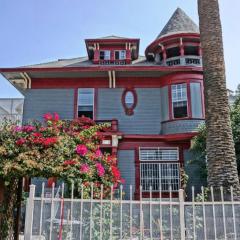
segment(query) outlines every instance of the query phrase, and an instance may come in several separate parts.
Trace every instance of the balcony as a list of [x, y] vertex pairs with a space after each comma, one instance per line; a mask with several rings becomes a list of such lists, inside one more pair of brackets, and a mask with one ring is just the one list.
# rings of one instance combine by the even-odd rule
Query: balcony
[[160, 63], [160, 65], [171, 66], [187, 66], [202, 67], [202, 57], [198, 56], [192, 56], [188, 55], [190, 56], [185, 56], [183, 57], [179, 56], [166, 59], [165, 63], [164, 61], [162, 61]]

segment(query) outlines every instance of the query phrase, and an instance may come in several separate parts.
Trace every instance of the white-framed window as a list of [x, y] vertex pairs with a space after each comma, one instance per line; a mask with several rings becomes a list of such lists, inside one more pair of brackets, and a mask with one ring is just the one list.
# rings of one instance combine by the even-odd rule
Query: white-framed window
[[171, 189], [173, 191], [178, 191], [180, 187], [180, 173], [179, 156], [179, 152], [178, 148], [139, 148], [140, 172], [140, 183], [144, 192], [149, 192], [151, 186], [153, 192], [158, 192], [160, 191], [167, 192]]
[[110, 60], [111, 58], [111, 51], [109, 50], [101, 50], [100, 53], [100, 60]]
[[92, 88], [79, 88], [78, 91], [78, 117], [84, 116], [93, 119], [94, 113], [94, 89]]
[[115, 60], [125, 60], [126, 58], [126, 50], [119, 50], [115, 51]]
[[187, 89], [187, 84], [185, 83], [181, 83], [183, 84], [176, 84], [171, 86], [172, 100], [172, 104], [173, 118], [183, 118], [188, 116], [188, 108]]

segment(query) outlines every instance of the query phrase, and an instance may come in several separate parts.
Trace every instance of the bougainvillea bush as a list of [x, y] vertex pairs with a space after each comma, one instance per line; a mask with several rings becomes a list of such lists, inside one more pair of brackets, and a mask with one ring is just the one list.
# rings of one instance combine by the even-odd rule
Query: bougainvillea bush
[[[110, 192], [110, 186], [117, 188], [122, 181], [120, 172], [117, 166], [116, 158], [108, 154], [104, 154], [100, 149], [100, 144], [102, 140], [102, 132], [110, 130], [107, 124], [98, 125], [91, 119], [83, 117], [70, 121], [61, 121], [57, 113], [52, 114], [48, 113], [44, 115], [44, 123], [34, 122], [28, 125], [18, 126], [8, 122], [4, 124], [0, 127], [0, 187], [4, 184], [5, 192], [5, 207], [7, 207], [9, 201], [13, 201], [13, 197], [14, 193], [10, 194], [11, 191], [16, 191], [14, 187], [17, 180], [25, 176], [32, 177], [56, 177], [69, 184], [74, 183], [75, 196], [79, 195], [81, 191], [81, 186], [84, 186], [84, 197], [89, 197], [92, 183], [94, 188], [94, 197], [100, 197], [100, 185], [103, 184], [103, 197], [108, 197]], [[0, 224], [1, 222], [1, 214], [0, 215]]]

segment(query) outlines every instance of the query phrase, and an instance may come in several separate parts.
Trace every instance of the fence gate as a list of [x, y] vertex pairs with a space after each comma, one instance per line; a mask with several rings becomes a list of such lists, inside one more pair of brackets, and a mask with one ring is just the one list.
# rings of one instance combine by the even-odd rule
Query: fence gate
[[[30, 193], [27, 203], [25, 226], [25, 240], [39, 239], [44, 240], [117, 240], [141, 240], [145, 239], [154, 240], [180, 240], [191, 239], [196, 240], [235, 239], [240, 239], [240, 201], [233, 201], [233, 190], [231, 187], [231, 199], [224, 201], [224, 195], [221, 188], [221, 201], [214, 201], [213, 189], [211, 189], [211, 201], [204, 201], [204, 198], [197, 201], [194, 196], [194, 187], [192, 191], [192, 201], [185, 201], [184, 196], [184, 191], [180, 189], [177, 198], [173, 198], [173, 193], [170, 188], [169, 199], [162, 198], [161, 190], [159, 193], [159, 198], [152, 198], [152, 192], [150, 187], [150, 194], [148, 199], [133, 200], [133, 195], [132, 186], [130, 186], [129, 200], [124, 199], [124, 193], [122, 185], [120, 188], [118, 197], [114, 192], [112, 186], [109, 199], [103, 198], [103, 188], [101, 185], [101, 196], [98, 200], [94, 198], [94, 190], [91, 186], [91, 195], [88, 199], [82, 198], [74, 198], [72, 189], [70, 198], [64, 198], [64, 185], [58, 189], [53, 186], [49, 195], [42, 185], [42, 193], [40, 197], [35, 197], [35, 185], [30, 185]], [[205, 193], [203, 187], [201, 192]], [[83, 194], [83, 187], [81, 191]]]

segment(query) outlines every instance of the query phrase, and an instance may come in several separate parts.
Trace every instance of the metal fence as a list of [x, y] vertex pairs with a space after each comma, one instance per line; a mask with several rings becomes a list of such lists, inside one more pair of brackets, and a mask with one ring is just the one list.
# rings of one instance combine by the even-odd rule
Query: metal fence
[[[232, 187], [230, 195], [226, 197], [222, 188], [220, 190], [218, 196], [218, 201], [214, 200], [215, 195], [212, 188], [209, 194], [209, 200], [207, 201], [200, 197], [196, 198], [192, 188], [192, 201], [185, 201], [184, 191], [180, 189], [177, 195], [169, 189], [169, 198], [163, 198], [160, 190], [158, 198], [153, 198], [151, 190], [148, 198], [143, 199], [140, 190], [140, 200], [134, 200], [132, 187], [130, 185], [130, 198], [125, 201], [122, 186], [119, 191], [119, 195], [115, 194], [112, 186], [109, 199], [103, 199], [103, 188], [101, 185], [101, 197], [95, 200], [93, 186], [91, 186], [91, 196], [87, 199], [83, 198], [83, 194], [78, 198], [74, 198], [74, 188], [71, 189], [69, 198], [64, 198], [64, 185], [58, 188], [53, 187], [49, 193], [42, 185], [42, 193], [40, 197], [35, 197], [35, 185], [30, 185], [30, 193], [27, 203], [25, 229], [25, 240], [35, 239], [58, 240], [68, 239], [75, 240], [93, 240], [97, 239], [104, 240], [140, 240], [144, 239], [159, 240], [176, 240], [191, 239], [195, 240], [220, 239], [240, 239], [240, 201], [234, 201], [233, 192]], [[202, 197], [205, 193], [204, 188], [202, 188]], [[84, 188], [80, 187], [80, 192], [83, 193]]]

